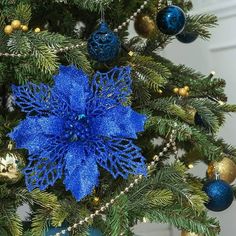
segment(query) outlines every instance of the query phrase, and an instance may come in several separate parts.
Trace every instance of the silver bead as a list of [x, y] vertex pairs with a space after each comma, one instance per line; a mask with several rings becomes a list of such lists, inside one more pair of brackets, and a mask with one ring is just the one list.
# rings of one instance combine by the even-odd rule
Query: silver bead
[[124, 195], [125, 193], [126, 192], [122, 191], [121, 190], [120, 195]]
[[118, 29], [116, 28], [115, 27], [114, 32], [118, 32]]
[[139, 175], [139, 179], [142, 179], [144, 177], [141, 175]]
[[135, 179], [134, 182], [137, 184], [139, 181], [139, 179]]
[[166, 146], [168, 148], [172, 145], [169, 143], [167, 143]]
[[124, 23], [123, 21], [122, 26], [125, 27], [127, 23], [125, 21]]
[[132, 16], [131, 15], [130, 20], [133, 20], [134, 18], [134, 16]]
[[92, 220], [96, 215], [95, 214], [91, 214], [90, 217]]
[[102, 208], [101, 206], [101, 211], [105, 211], [106, 208], [103, 206]]
[[62, 230], [61, 232], [62, 234], [66, 234], [66, 230]]
[[60, 236], [61, 234], [60, 233], [56, 233], [56, 236]]
[[107, 203], [105, 204], [107, 208], [110, 206], [110, 203]]
[[99, 215], [100, 213], [97, 209], [95, 212], [96, 215]]
[[118, 30], [121, 30], [122, 29], [122, 25], [120, 25], [119, 27], [118, 25]]
[[164, 154], [165, 153], [161, 152], [159, 154], [160, 157], [164, 156]]
[[146, 168], [150, 171], [152, 168], [153, 167], [149, 166]]
[[132, 184], [131, 182], [130, 187], [133, 188], [134, 186], [133, 182]]
[[136, 11], [133, 15], [135, 17], [138, 15]]
[[[82, 224], [87, 221], [84, 220], [81, 220], [80, 222], [79, 220], [79, 225], [84, 225]], [[86, 216], [85, 220], [87, 218]]]
[[155, 164], [155, 162], [153, 160], [151, 163], [151, 166], [154, 166]]
[[73, 227], [73, 228], [77, 228], [78, 226], [78, 224], [74, 224]]
[[142, 4], [140, 8], [143, 9], [146, 7], [143, 5]]
[[89, 217], [87, 217], [84, 219], [87, 223], [89, 221]]
[[126, 22], [128, 25], [130, 23], [130, 19], [127, 19]]
[[143, 5], [144, 4], [145, 6], [148, 2], [149, 1], [144, 1]]
[[168, 149], [165, 147], [163, 149], [164, 152], [167, 152]]
[[72, 231], [72, 227], [68, 227], [67, 229], [69, 232]]
[[138, 8], [137, 13], [140, 13], [141, 11], [141, 9], [139, 9]]

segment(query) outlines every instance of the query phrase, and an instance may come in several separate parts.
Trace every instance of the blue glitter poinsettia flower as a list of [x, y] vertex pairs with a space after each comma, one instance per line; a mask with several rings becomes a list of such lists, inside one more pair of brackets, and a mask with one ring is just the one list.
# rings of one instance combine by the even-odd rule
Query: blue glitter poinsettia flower
[[27, 149], [29, 153], [29, 164], [24, 170], [26, 185], [30, 191], [36, 188], [43, 190], [49, 186], [53, 186], [58, 179], [64, 177], [64, 182], [66, 189], [71, 191], [75, 198], [79, 201], [87, 195], [91, 193], [94, 187], [98, 185], [99, 172], [98, 165], [110, 172], [114, 178], [121, 176], [126, 179], [129, 174], [146, 174], [145, 160], [140, 151], [140, 148], [133, 144], [133, 139], [137, 138], [136, 133], [143, 131], [146, 117], [136, 112], [129, 106], [124, 106], [131, 91], [130, 67], [115, 68], [106, 73], [97, 72], [90, 83], [86, 74], [82, 71], [73, 66], [60, 66], [59, 74], [54, 77], [55, 82], [53, 87], [43, 84], [37, 85], [32, 83], [28, 83], [22, 86], [12, 86], [16, 104], [20, 107], [22, 111], [27, 113], [26, 118], [8, 135], [16, 142], [17, 148]]

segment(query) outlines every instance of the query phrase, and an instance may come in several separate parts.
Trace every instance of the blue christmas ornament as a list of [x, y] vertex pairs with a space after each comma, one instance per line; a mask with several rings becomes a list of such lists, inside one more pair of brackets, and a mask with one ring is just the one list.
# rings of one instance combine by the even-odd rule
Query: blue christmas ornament
[[185, 30], [180, 33], [181, 34], [176, 35], [176, 37], [180, 42], [188, 44], [189, 43], [191, 43], [195, 41], [198, 37], [198, 33], [197, 32], [193, 32], [185, 31]]
[[226, 210], [232, 203], [234, 199], [234, 194], [231, 186], [226, 182], [222, 180], [214, 180], [206, 183], [203, 188], [203, 191], [205, 191], [209, 198], [209, 202], [205, 204], [208, 209], [216, 212]]
[[140, 151], [140, 148], [133, 144], [133, 139], [137, 138], [137, 133], [143, 131], [146, 117], [136, 112], [129, 106], [124, 106], [131, 93], [131, 71], [130, 67], [115, 68], [106, 73], [97, 72], [90, 83], [86, 74], [82, 71], [73, 66], [60, 66], [59, 74], [54, 77], [55, 83], [53, 87], [43, 84], [38, 85], [30, 83], [20, 86], [12, 86], [16, 104], [20, 107], [22, 111], [27, 113], [26, 119], [20, 122], [18, 126], [10, 133], [10, 137], [16, 142], [17, 148], [23, 148], [28, 150], [29, 154], [29, 164], [24, 170], [26, 185], [30, 191], [36, 188], [44, 190], [49, 186], [53, 186], [58, 179], [64, 177], [64, 182], [66, 189], [71, 191], [74, 196], [78, 201], [91, 193], [94, 187], [98, 185], [99, 172], [98, 165], [110, 172], [114, 178], [120, 177], [127, 178], [129, 174], [146, 174], [145, 160]]
[[92, 228], [89, 230], [89, 236], [103, 236], [102, 232], [98, 229]]
[[159, 29], [162, 33], [172, 36], [180, 33], [184, 28], [186, 21], [186, 17], [184, 12], [180, 7], [173, 5], [169, 5], [171, 6], [168, 6], [159, 11], [156, 17], [156, 22]]
[[[55, 227], [51, 227], [47, 229], [46, 232], [44, 232], [43, 236], [51, 236], [56, 235], [56, 234], [61, 232], [62, 230], [66, 230], [66, 227], [61, 227], [53, 228]], [[66, 236], [70, 236], [69, 232], [67, 230], [65, 234], [62, 235]]]
[[99, 26], [98, 30], [91, 34], [90, 38], [89, 36], [87, 47], [88, 47], [88, 52], [92, 59], [93, 59], [100, 62], [106, 62], [110, 61], [114, 59], [118, 56], [120, 49], [121, 46], [120, 41], [118, 37], [115, 33], [111, 31], [106, 23], [102, 22]]

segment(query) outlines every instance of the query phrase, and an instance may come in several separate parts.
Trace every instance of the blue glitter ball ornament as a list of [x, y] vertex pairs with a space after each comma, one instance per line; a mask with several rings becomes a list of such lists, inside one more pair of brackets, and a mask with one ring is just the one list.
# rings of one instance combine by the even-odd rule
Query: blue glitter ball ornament
[[[55, 227], [57, 228], [53, 227], [52, 227], [48, 228], [48, 230], [42, 235], [45, 236], [49, 236], [56, 235], [56, 234], [61, 232], [62, 230], [66, 230], [67, 227]], [[62, 235], [66, 236], [70, 236], [69, 232], [67, 230], [65, 234]]]
[[186, 21], [186, 17], [184, 12], [180, 7], [173, 5], [171, 5], [164, 8], [160, 11], [158, 13], [156, 17], [156, 22], [158, 27], [161, 32], [167, 35], [173, 36], [178, 34], [184, 29]]
[[88, 52], [92, 59], [93, 59], [100, 62], [106, 62], [110, 61], [114, 59], [118, 56], [121, 46], [120, 40], [116, 34], [110, 30], [108, 26], [105, 22], [101, 22], [97, 30], [89, 37], [87, 46], [88, 48]]
[[203, 188], [203, 191], [205, 191], [209, 198], [209, 201], [205, 205], [208, 209], [216, 212], [226, 210], [232, 203], [234, 199], [234, 194], [231, 186], [226, 182], [222, 180], [214, 180], [206, 183]]
[[181, 34], [176, 35], [176, 37], [178, 40], [179, 41], [183, 43], [188, 44], [193, 42], [198, 38], [198, 34], [197, 32], [193, 32], [185, 31], [185, 30], [180, 33]]
[[91, 228], [89, 231], [89, 236], [103, 236], [103, 235], [100, 230], [95, 228]]

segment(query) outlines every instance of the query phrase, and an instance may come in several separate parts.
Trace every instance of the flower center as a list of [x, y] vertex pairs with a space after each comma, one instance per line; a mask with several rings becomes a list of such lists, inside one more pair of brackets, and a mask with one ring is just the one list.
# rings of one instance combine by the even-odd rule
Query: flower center
[[71, 141], [72, 142], [79, 141], [83, 141], [87, 139], [90, 135], [89, 122], [85, 114], [81, 114], [79, 115], [73, 115], [66, 121], [65, 128], [65, 137]]

